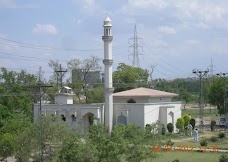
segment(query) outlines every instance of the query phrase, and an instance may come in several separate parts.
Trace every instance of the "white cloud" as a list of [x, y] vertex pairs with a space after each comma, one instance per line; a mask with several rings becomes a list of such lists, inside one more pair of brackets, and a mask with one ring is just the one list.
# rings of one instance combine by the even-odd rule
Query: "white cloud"
[[166, 8], [168, 4], [163, 0], [128, 0], [128, 4], [133, 7], [136, 8], [140, 8], [142, 9], [154, 7], [157, 8], [162, 9]]
[[48, 34], [53, 35], [57, 34], [57, 30], [55, 26], [50, 24], [35, 24], [37, 25], [33, 28], [32, 32], [35, 33]]
[[186, 18], [193, 18], [198, 19], [196, 18], [206, 21], [212, 21], [220, 19], [222, 19], [225, 13], [225, 10], [223, 6], [216, 3], [217, 2], [211, 1], [204, 1], [194, 0], [188, 1], [178, 0], [180, 1], [175, 1], [174, 6], [175, 6], [177, 10], [177, 15], [178, 13], [179, 17]]
[[14, 1], [16, 0], [0, 0], [0, 8], [39, 8], [39, 6], [34, 4], [19, 4], [16, 2]]
[[174, 28], [167, 26], [161, 26], [158, 28], [159, 32], [167, 34], [176, 34], [176, 30]]
[[96, 7], [97, 9], [97, 3], [96, 5], [95, 0], [72, 0], [72, 1], [74, 4], [82, 6], [83, 9], [85, 10], [89, 10], [90, 11], [95, 9]]

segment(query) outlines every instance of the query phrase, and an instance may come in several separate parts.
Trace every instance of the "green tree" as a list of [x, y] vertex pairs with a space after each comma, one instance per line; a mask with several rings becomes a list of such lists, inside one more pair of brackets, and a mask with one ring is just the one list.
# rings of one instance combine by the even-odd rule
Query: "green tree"
[[140, 68], [127, 65], [123, 63], [120, 63], [117, 68], [117, 72], [116, 70], [113, 74], [113, 81], [115, 84], [114, 83], [115, 92], [117, 92], [130, 89], [135, 88], [142, 86], [147, 86], [148, 76], [149, 78], [149, 72], [146, 70]]
[[183, 118], [178, 118], [176, 124], [176, 128], [178, 128], [180, 132], [183, 131], [184, 127], [184, 125], [185, 123]]
[[0, 99], [0, 104], [6, 107], [8, 111], [13, 112], [17, 111], [18, 112], [22, 112], [30, 116], [32, 116], [32, 111], [31, 107], [32, 99], [32, 94], [34, 93], [34, 89], [28, 87], [35, 84], [37, 82], [37, 78], [33, 75], [27, 73], [23, 70], [19, 72], [11, 71], [9, 71], [5, 68], [1, 68], [0, 77], [1, 82], [0, 83], [0, 93], [2, 93], [2, 95]]
[[183, 92], [179, 95], [181, 96], [181, 100], [184, 101], [184, 110], [187, 103], [188, 104], [192, 99], [192, 95], [190, 93], [186, 92]]
[[56, 161], [63, 162], [98, 162], [98, 153], [94, 145], [89, 142], [91, 141], [87, 138], [82, 138], [77, 134], [73, 134], [73, 135], [64, 140], [61, 148], [58, 155], [58, 160]]
[[82, 102], [80, 101], [81, 95], [87, 96], [86, 97], [86, 103], [89, 103], [89, 97], [90, 97], [90, 100], [93, 100], [90, 94], [89, 93], [90, 96], [88, 97], [88, 93], [93, 86], [91, 86], [93, 83], [94, 82], [98, 83], [101, 82], [98, 75], [100, 75], [99, 73], [101, 69], [100, 62], [100, 58], [93, 56], [90, 57], [90, 58], [82, 60], [80, 59], [73, 59], [67, 62], [68, 68], [71, 70], [72, 74], [72, 82], [71, 87], [75, 92], [78, 98], [79, 102]]
[[214, 78], [214, 81], [210, 86], [208, 95], [209, 101], [210, 104], [213, 105], [217, 106], [218, 111], [219, 109], [219, 114], [223, 114], [224, 112], [224, 80], [221, 78]]

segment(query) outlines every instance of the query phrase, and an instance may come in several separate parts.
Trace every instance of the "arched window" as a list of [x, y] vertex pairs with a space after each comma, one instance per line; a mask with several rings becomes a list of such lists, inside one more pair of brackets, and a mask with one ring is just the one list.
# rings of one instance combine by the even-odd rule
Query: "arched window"
[[126, 125], [127, 123], [127, 119], [123, 114], [122, 116], [122, 112], [120, 116], [118, 116], [117, 120], [118, 124], [122, 124]]
[[131, 99], [126, 102], [128, 103], [136, 103], [136, 101], [132, 99]]

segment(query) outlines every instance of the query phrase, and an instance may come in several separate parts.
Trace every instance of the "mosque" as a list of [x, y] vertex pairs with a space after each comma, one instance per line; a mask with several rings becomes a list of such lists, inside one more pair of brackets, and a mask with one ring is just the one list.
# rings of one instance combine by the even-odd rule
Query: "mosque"
[[86, 131], [90, 124], [105, 123], [106, 128], [107, 126], [110, 133], [113, 127], [118, 124], [136, 124], [144, 128], [148, 124], [156, 123], [155, 122], [160, 120], [160, 123], [166, 125], [169, 123], [173, 123], [174, 127], [174, 131], [176, 131], [175, 123], [177, 119], [181, 117], [181, 102], [172, 102], [172, 98], [178, 94], [161, 91], [145, 88], [138, 88], [120, 92], [113, 94], [112, 71], [112, 42], [113, 38], [111, 29], [112, 25], [111, 20], [107, 17], [106, 17], [103, 24], [104, 30], [104, 34], [102, 38], [104, 42], [104, 58], [103, 62], [105, 71], [104, 72], [105, 81], [104, 85], [105, 97], [105, 103], [83, 104], [73, 104], [74, 93], [71, 88], [64, 86], [56, 93], [55, 98], [55, 104], [42, 104], [41, 106], [38, 104], [34, 105], [34, 120], [36, 121], [40, 113], [47, 115], [55, 115], [59, 116], [66, 122], [69, 127], [75, 126], [79, 126], [82, 131]]

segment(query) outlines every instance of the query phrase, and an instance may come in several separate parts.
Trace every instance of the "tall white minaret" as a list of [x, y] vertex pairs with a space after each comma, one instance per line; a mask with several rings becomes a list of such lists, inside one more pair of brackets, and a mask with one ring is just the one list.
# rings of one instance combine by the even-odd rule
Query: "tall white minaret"
[[108, 127], [110, 133], [112, 131], [113, 123], [113, 97], [112, 95], [113, 91], [112, 72], [112, 66], [113, 62], [112, 57], [112, 40], [113, 38], [111, 30], [112, 26], [111, 21], [108, 16], [107, 16], [104, 21], [104, 26], [103, 24], [104, 30], [104, 34], [102, 37], [102, 38], [104, 42], [104, 58], [103, 62], [105, 66], [105, 88], [105, 126]]

